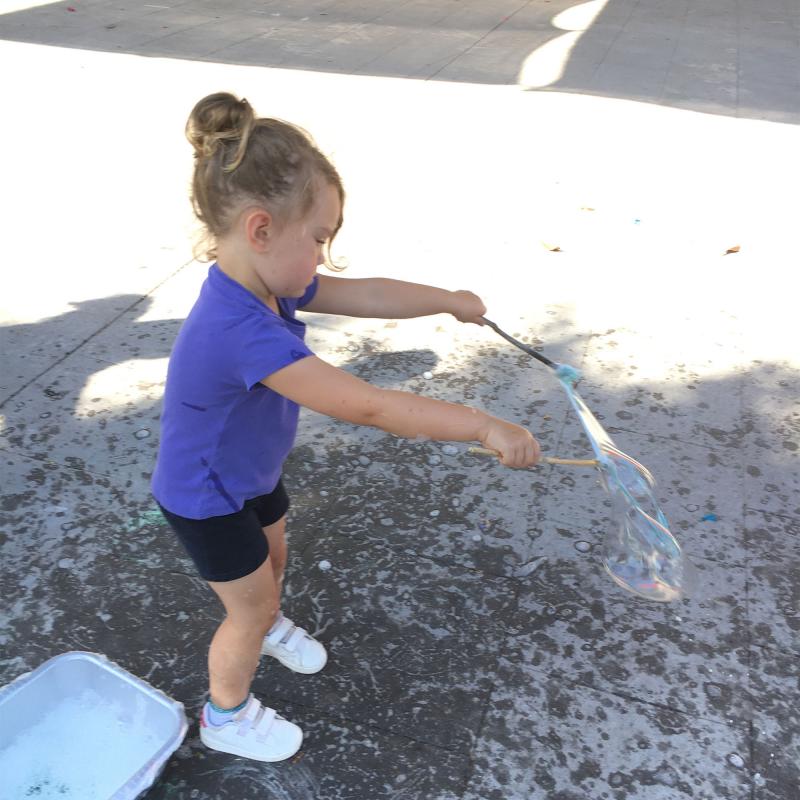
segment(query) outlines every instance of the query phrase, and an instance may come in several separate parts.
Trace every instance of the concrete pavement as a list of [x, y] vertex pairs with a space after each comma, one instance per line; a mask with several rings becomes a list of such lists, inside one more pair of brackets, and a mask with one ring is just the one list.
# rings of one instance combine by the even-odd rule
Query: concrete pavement
[[126, 4], [97, 0], [74, 3], [33, 4], [7, 0], [8, 12], [0, 20], [0, 36], [12, 40], [142, 55], [283, 68], [494, 84], [513, 84], [554, 91], [627, 98], [743, 117], [797, 122], [800, 105], [800, 7], [784, 0], [742, 3], [725, 0], [593, 0], [579, 4], [566, 0], [505, 0], [489, 3], [472, 0], [361, 2], [354, 0], [297, 0], [289, 4], [274, 0], [178, 0], [149, 4]]
[[[193, 718], [205, 697], [205, 650], [221, 611], [170, 536], [148, 494], [167, 355], [207, 268], [193, 260], [186, 186], [192, 159], [181, 128], [195, 99], [223, 87], [247, 96], [258, 111], [299, 122], [333, 155], [348, 188], [346, 223], [337, 246], [353, 277], [378, 274], [479, 291], [497, 323], [585, 372], [583, 394], [619, 444], [654, 471], [665, 513], [704, 578], [699, 596], [671, 607], [648, 604], [622, 592], [604, 576], [597, 553], [609, 516], [593, 473], [551, 468], [515, 473], [433, 443], [408, 442], [307, 414], [286, 474], [293, 502], [286, 609], [330, 647], [330, 665], [317, 677], [299, 676], [265, 663], [254, 690], [307, 732], [302, 755], [283, 765], [257, 765], [204, 750], [194, 727], [151, 795], [155, 798], [344, 798], [674, 800], [678, 798], [789, 800], [798, 795], [800, 745], [797, 578], [800, 561], [799, 364], [795, 342], [798, 16], [786, 3], [443, 3], [203, 3], [122, 5], [102, 2], [0, 8], [0, 63], [15, 78], [5, 89], [4, 161], [0, 447], [4, 466], [0, 508], [0, 685], [66, 649], [97, 650], [184, 703]], [[348, 320], [308, 315], [312, 347], [323, 357], [376, 383], [475, 404], [530, 426], [550, 454], [583, 455], [588, 447], [550, 375], [489, 332], [442, 318], [402, 321]]]

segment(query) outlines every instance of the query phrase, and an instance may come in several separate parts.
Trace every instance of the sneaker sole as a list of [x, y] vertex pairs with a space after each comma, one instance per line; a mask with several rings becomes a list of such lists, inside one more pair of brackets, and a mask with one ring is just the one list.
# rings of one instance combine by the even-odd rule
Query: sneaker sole
[[300, 741], [294, 749], [280, 755], [268, 757], [253, 752], [245, 748], [238, 748], [222, 743], [217, 743], [207, 740], [204, 734], [206, 729], [201, 728], [200, 733], [200, 738], [204, 745], [210, 749], [266, 763], [272, 763], [286, 760], [290, 758], [300, 750], [303, 740], [301, 735]]
[[317, 673], [323, 669], [327, 663], [328, 657], [326, 652], [325, 659], [319, 667], [310, 668], [306, 668], [295, 666], [292, 662], [288, 662], [279, 656], [262, 650], [261, 655], [273, 658], [279, 661], [280, 663], [294, 672], [301, 674], [313, 674]]

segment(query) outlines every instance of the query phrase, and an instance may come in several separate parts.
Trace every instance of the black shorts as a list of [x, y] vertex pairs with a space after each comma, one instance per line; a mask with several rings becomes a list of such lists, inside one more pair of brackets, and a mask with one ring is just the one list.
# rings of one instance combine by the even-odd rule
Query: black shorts
[[267, 558], [269, 551], [267, 540], [262, 528], [278, 521], [285, 515], [289, 507], [289, 498], [280, 479], [273, 492], [246, 501], [243, 508], [236, 513], [196, 520], [177, 515], [159, 505], [165, 518], [178, 537], [203, 578], [208, 581], [219, 582], [231, 581], [246, 576], [260, 567]]

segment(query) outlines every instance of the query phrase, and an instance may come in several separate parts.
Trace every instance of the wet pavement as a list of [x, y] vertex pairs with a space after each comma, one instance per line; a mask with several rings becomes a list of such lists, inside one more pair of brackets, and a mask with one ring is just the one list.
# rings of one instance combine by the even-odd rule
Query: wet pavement
[[[98, 651], [186, 705], [190, 733], [149, 795], [155, 798], [227, 798], [463, 800], [790, 800], [800, 796], [800, 362], [795, 341], [797, 129], [800, 51], [797, 12], [786, 3], [609, 3], [571, 6], [542, 3], [311, 3], [55, 4], [0, 11], [0, 61], [16, 68], [6, 107], [25, 110], [26, 136], [6, 125], [1, 132], [7, 187], [0, 205], [7, 243], [0, 301], [0, 459], [0, 686], [65, 650]], [[319, 676], [303, 676], [264, 662], [253, 691], [305, 730], [303, 750], [288, 763], [264, 766], [204, 749], [194, 720], [207, 691], [204, 657], [222, 611], [160, 518], [148, 491], [168, 352], [208, 267], [191, 258], [192, 227], [185, 191], [191, 160], [181, 127], [195, 99], [222, 87], [247, 95], [258, 111], [297, 121], [312, 131], [340, 168], [348, 191], [345, 227], [335, 250], [349, 259], [352, 278], [376, 274], [474, 290], [486, 298], [491, 319], [553, 358], [583, 370], [582, 395], [619, 445], [655, 473], [659, 503], [702, 578], [695, 597], [670, 605], [651, 604], [622, 591], [605, 574], [598, 555], [611, 514], [594, 471], [552, 466], [513, 472], [467, 452], [467, 445], [404, 440], [304, 412], [285, 478], [292, 500], [285, 611], [325, 643], [331, 660]], [[479, 406], [530, 427], [550, 455], [588, 457], [589, 446], [553, 375], [490, 332], [442, 316], [415, 320], [351, 320], [307, 314], [310, 346], [323, 358], [377, 384]], [[560, 78], [544, 83], [543, 45], [571, 31], [576, 35]], [[691, 73], [698, 82], [676, 102], [668, 83]], [[581, 79], [604, 40], [609, 45], [589, 78]], [[749, 106], [747, 90], [766, 84]]]

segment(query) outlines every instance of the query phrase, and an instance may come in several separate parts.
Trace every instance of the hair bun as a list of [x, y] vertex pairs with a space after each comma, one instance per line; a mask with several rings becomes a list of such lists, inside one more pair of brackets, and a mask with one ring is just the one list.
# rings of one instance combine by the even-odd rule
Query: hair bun
[[[252, 107], [246, 99], [239, 99], [231, 93], [222, 92], [209, 95], [199, 101], [192, 110], [186, 125], [185, 135], [194, 149], [196, 158], [211, 158], [215, 153], [220, 142], [239, 139], [241, 145], [245, 146], [256, 118]], [[241, 160], [244, 147], [239, 146], [233, 165], [228, 168], [233, 170]]]

